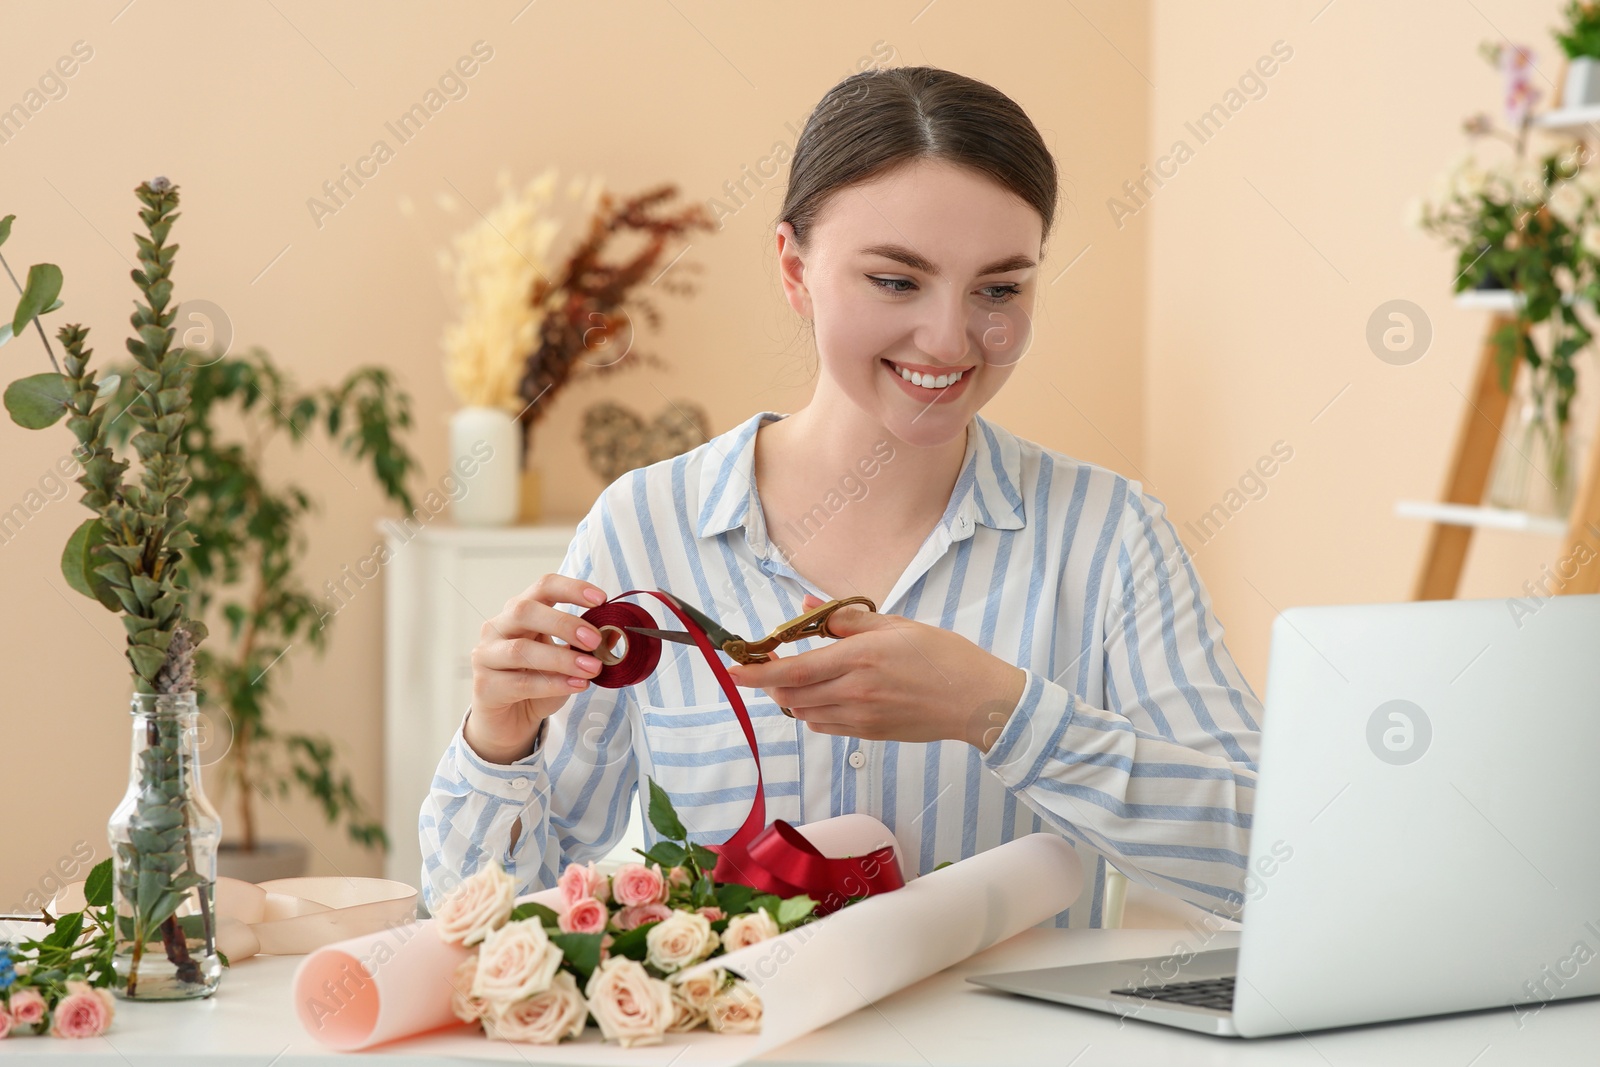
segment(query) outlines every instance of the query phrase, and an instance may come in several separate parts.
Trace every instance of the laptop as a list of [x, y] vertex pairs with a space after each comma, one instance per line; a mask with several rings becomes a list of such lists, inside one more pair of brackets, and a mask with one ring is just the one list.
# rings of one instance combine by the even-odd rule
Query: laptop
[[1521, 1022], [1553, 1001], [1600, 994], [1600, 594], [1564, 596], [1297, 607], [1280, 612], [1272, 625], [1259, 773], [1237, 948], [1178, 947], [1167, 956], [973, 976], [967, 980], [997, 990], [1210, 1034], [1254, 1037], [1492, 1008], [1510, 1008]]

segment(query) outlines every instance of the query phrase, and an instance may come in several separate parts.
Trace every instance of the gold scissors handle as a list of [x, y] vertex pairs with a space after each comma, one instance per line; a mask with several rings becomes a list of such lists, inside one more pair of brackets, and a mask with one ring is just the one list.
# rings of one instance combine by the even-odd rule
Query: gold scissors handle
[[723, 644], [723, 651], [738, 662], [748, 664], [768, 661], [773, 650], [783, 643], [797, 641], [816, 636], [837, 638], [828, 628], [828, 623], [834, 612], [847, 605], [857, 604], [865, 606], [868, 611], [876, 611], [875, 603], [865, 595], [832, 600], [780, 626], [767, 636], [757, 641], [731, 640]]

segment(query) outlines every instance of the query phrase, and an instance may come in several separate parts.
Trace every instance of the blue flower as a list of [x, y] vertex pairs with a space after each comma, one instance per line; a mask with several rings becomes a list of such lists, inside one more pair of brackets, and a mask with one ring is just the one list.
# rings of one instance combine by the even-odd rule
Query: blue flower
[[12, 959], [7, 951], [0, 949], [0, 991], [12, 986], [16, 978]]

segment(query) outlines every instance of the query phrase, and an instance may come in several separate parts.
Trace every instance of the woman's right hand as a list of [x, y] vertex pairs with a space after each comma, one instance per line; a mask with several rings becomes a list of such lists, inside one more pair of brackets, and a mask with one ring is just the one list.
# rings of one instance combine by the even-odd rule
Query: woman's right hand
[[[601, 670], [601, 662], [590, 654], [600, 643], [600, 634], [576, 614], [558, 609], [554, 604], [574, 604], [586, 610], [607, 600], [606, 592], [587, 582], [550, 572], [507, 603], [501, 613], [484, 622], [479, 642], [472, 652], [473, 700], [462, 734], [474, 751], [488, 763], [507, 764], [529, 755], [544, 720], [562, 708], [573, 694], [582, 691]], [[551, 638], [558, 638], [569, 647], [553, 644]]]

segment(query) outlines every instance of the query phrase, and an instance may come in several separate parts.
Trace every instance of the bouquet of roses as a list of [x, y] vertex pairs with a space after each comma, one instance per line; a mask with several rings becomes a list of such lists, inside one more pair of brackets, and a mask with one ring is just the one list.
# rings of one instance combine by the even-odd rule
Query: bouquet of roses
[[759, 995], [744, 981], [716, 968], [683, 980], [680, 972], [709, 958], [769, 939], [812, 919], [818, 902], [805, 895], [783, 898], [736, 883], [717, 883], [711, 876], [718, 854], [691, 842], [665, 791], [651, 780], [648, 818], [662, 840], [641, 854], [647, 862], [624, 865], [609, 876], [588, 865], [569, 864], [559, 876], [560, 910], [533, 902], [516, 903], [516, 881], [493, 861], [443, 896], [432, 914], [441, 940], [477, 950], [462, 961], [452, 978], [452, 1007], [458, 1019], [479, 1023], [489, 1038], [546, 1044], [580, 1036], [592, 1018], [605, 1038], [629, 1046], [660, 1043], [664, 1034], [703, 1026], [722, 1033], [758, 1033], [763, 1013]]
[[53, 917], [44, 909], [40, 916], [52, 929], [40, 939], [26, 939], [18, 944], [0, 942], [0, 1038], [29, 1033], [76, 1039], [101, 1036], [111, 1025], [115, 1012], [114, 998], [108, 987], [115, 979], [113, 964], [111, 861], [107, 858], [92, 868], [85, 884], [86, 908]]

